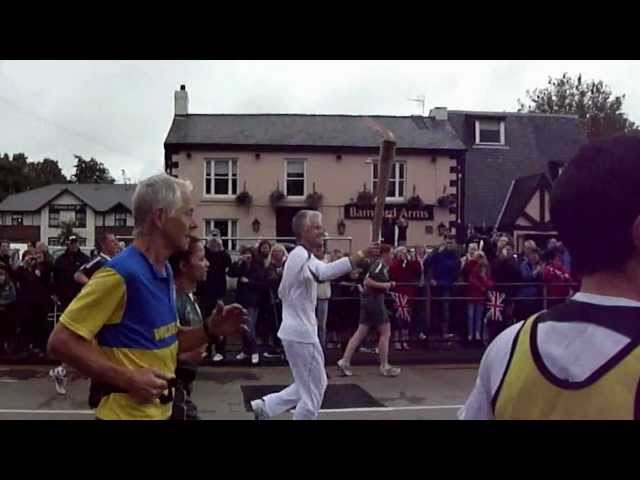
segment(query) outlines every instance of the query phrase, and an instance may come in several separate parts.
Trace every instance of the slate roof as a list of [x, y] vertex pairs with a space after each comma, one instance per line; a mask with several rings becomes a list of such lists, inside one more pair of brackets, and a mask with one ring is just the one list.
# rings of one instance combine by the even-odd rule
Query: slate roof
[[398, 148], [464, 150], [464, 146], [451, 126], [449, 122], [421, 116], [370, 116], [348, 115], [274, 114], [190, 114], [185, 116], [178, 116], [174, 118], [165, 142], [165, 147], [172, 145], [248, 145], [334, 147], [378, 147], [382, 137], [370, 125], [371, 120], [392, 131], [395, 136]]
[[72, 193], [96, 211], [102, 212], [107, 211], [120, 204], [130, 210], [132, 209], [132, 196], [136, 186], [131, 184], [54, 184], [8, 196], [0, 204], [0, 211], [37, 211], [65, 191]]
[[[495, 225], [512, 181], [518, 178], [549, 172], [549, 162], [568, 162], [586, 141], [586, 137], [581, 129], [575, 116], [503, 112], [448, 111], [449, 121], [467, 147], [465, 171], [465, 190], [464, 221], [475, 226], [482, 226], [483, 222], [488, 226]], [[505, 120], [505, 143], [507, 148], [475, 148], [475, 120], [479, 118], [501, 118]]]

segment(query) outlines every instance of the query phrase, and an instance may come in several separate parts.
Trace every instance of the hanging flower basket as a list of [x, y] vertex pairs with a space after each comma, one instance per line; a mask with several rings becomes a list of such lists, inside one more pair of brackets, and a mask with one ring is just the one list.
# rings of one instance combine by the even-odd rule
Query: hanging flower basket
[[321, 206], [323, 199], [323, 195], [317, 192], [313, 192], [309, 194], [308, 194], [306, 198], [305, 199], [305, 203], [309, 208], [313, 209], [317, 209]]
[[424, 202], [419, 195], [412, 195], [407, 201], [408, 206], [411, 208], [421, 208], [424, 206]]
[[252, 204], [253, 200], [253, 198], [251, 194], [245, 190], [245, 191], [240, 192], [236, 197], [236, 201], [237, 205], [242, 206], [248, 207]]
[[275, 209], [280, 206], [283, 201], [284, 201], [286, 197], [284, 193], [284, 192], [281, 191], [279, 187], [279, 183], [278, 183], [275, 190], [270, 193], [269, 200], [271, 205], [273, 209]]
[[321, 193], [317, 192], [315, 186], [315, 181], [313, 184], [313, 191], [307, 195], [305, 199], [305, 203], [309, 208], [317, 210], [321, 205], [323, 200], [323, 196]]
[[437, 201], [438, 206], [443, 208], [450, 207], [454, 202], [451, 195], [444, 195], [440, 197], [439, 197]]
[[361, 206], [369, 206], [374, 203], [375, 197], [373, 193], [367, 189], [366, 184], [364, 184], [362, 191], [358, 192], [356, 199], [356, 203]]

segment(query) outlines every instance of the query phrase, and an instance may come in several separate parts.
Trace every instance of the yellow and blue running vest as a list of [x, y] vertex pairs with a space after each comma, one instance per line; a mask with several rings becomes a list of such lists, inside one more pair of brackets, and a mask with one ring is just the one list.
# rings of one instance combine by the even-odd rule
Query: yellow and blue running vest
[[[525, 322], [514, 340], [509, 361], [501, 383], [493, 398], [494, 415], [496, 419], [545, 420], [640, 419], [640, 349], [637, 332], [640, 321], [640, 309], [631, 307], [610, 307], [571, 301], [532, 317]], [[631, 341], [584, 380], [575, 383], [557, 377], [546, 367], [538, 349], [537, 332], [539, 323], [544, 320], [560, 321], [564, 318], [573, 321], [584, 321], [607, 326], [630, 337]]]
[[[110, 361], [126, 368], [153, 368], [173, 376], [177, 362], [177, 334], [178, 328], [173, 275], [167, 262], [165, 273], [160, 273], [136, 247], [131, 246], [109, 262], [95, 274], [62, 315], [61, 321], [66, 327], [88, 340], [94, 340]], [[161, 404], [158, 400], [149, 404], [139, 404], [126, 393], [111, 393], [102, 399], [96, 411], [96, 416], [101, 419], [168, 419], [171, 413], [171, 404]]]

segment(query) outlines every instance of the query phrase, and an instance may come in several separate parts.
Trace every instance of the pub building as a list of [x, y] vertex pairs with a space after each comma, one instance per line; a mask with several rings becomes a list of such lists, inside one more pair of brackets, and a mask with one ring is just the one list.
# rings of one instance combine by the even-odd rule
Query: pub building
[[566, 162], [584, 141], [575, 117], [554, 115], [452, 111], [442, 107], [433, 108], [427, 116], [387, 116], [292, 114], [198, 114], [189, 112], [189, 98], [184, 85], [174, 93], [175, 111], [164, 145], [164, 169], [168, 174], [192, 181], [197, 216], [201, 224], [200, 236], [208, 238], [213, 231], [219, 232], [227, 249], [236, 251], [241, 244], [254, 244], [260, 238], [292, 241], [291, 220], [300, 209], [316, 209], [322, 213], [324, 226], [331, 239], [327, 244], [330, 249], [361, 248], [371, 240], [374, 202], [378, 173], [377, 162], [383, 129], [391, 131], [396, 139], [396, 153], [385, 201], [386, 211], [396, 219], [403, 213], [408, 222], [406, 245], [438, 246], [450, 232], [463, 244], [470, 225], [495, 227], [513, 181], [518, 177], [546, 172], [550, 162]]

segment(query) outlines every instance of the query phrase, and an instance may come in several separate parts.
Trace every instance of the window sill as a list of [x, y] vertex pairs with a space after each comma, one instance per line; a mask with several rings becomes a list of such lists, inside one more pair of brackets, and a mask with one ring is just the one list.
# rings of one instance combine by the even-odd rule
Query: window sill
[[205, 201], [230, 201], [235, 200], [236, 196], [237, 195], [203, 195], [202, 200]]
[[507, 150], [510, 148], [509, 147], [503, 144], [474, 144], [472, 148], [477, 149], [496, 149]]

